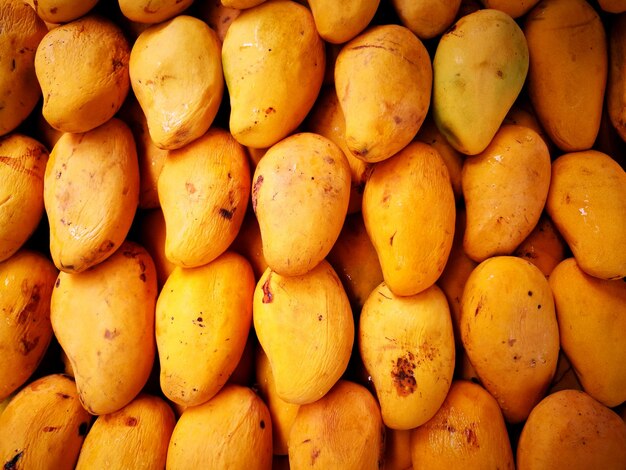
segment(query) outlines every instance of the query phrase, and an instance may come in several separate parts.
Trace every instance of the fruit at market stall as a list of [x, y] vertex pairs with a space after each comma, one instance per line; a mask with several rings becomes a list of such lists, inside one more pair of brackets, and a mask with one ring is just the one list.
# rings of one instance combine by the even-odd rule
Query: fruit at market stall
[[59, 343], [67, 355], [72, 366], [81, 403], [91, 414], [98, 415], [115, 412], [130, 403], [143, 388], [150, 374], [155, 356], [154, 319], [157, 285], [154, 264], [145, 249], [134, 243], [127, 241], [107, 260], [82, 273], [71, 274], [62, 272], [58, 276], [52, 296], [50, 315], [53, 330]]
[[76, 387], [73, 380], [60, 374], [53, 374], [39, 379], [26, 386], [14, 397], [0, 416], [0, 462], [5, 470], [39, 468], [61, 470], [73, 470], [82, 444], [89, 427], [90, 416], [81, 405], [76, 392]]
[[120, 120], [113, 118], [94, 130], [78, 134], [66, 133], [58, 140], [51, 153], [46, 167], [44, 183], [44, 202], [50, 228], [50, 254], [57, 268], [66, 272], [82, 272], [110, 257], [126, 238], [136, 212], [139, 188], [139, 176], [135, 142], [129, 128]]
[[33, 111], [41, 95], [41, 90], [35, 72], [34, 62], [37, 46], [47, 32], [44, 22], [38, 17], [30, 6], [21, 0], [4, 0], [0, 6], [0, 60], [0, 136], [8, 133], [15, 129]]
[[48, 32], [39, 44], [35, 57], [35, 70], [43, 95], [43, 115], [50, 125], [56, 129], [65, 132], [80, 133], [89, 131], [105, 123], [117, 113], [128, 93], [130, 86], [128, 67], [130, 51], [129, 45], [120, 28], [109, 20], [99, 16], [86, 16], [77, 20], [55, 28]]

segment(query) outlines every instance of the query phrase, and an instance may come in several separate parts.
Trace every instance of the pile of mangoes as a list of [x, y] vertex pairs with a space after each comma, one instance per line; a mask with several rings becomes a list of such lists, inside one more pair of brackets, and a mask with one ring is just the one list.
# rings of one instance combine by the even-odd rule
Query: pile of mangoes
[[0, 466], [11, 469], [451, 469], [626, 469], [626, 0], [4, 0], [0, 10]]

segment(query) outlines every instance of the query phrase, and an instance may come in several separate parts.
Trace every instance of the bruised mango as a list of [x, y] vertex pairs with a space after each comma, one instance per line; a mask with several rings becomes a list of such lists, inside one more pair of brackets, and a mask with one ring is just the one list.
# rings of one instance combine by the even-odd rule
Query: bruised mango
[[60, 270], [68, 272], [81, 272], [111, 256], [125, 239], [133, 220], [138, 202], [139, 180], [137, 156], [135, 144], [131, 131], [122, 121], [114, 118], [98, 128], [83, 134], [65, 133], [53, 148], [46, 167], [44, 183], [44, 203], [50, 226], [50, 253], [55, 264]]
[[450, 312], [445, 295], [436, 285], [418, 294], [408, 297], [395, 296], [384, 283], [373, 290], [363, 307], [360, 318], [359, 331], [359, 350], [364, 364], [372, 380], [381, 409], [383, 421], [388, 428], [408, 430], [421, 425], [432, 418], [443, 402], [451, 384], [455, 361], [454, 337]]
[[345, 0], [341, 2], [337, 2], [334, 0], [309, 0], [309, 6], [313, 15], [318, 32], [323, 39], [331, 43], [340, 44], [349, 41], [362, 31], [370, 22], [374, 16], [381, 0]]
[[322, 261], [312, 271], [300, 276], [283, 276], [268, 268], [257, 284], [254, 294], [253, 315], [254, 327], [260, 344], [269, 359], [278, 397], [287, 402], [299, 404], [310, 403], [321, 398], [328, 392], [346, 370], [354, 342], [354, 324], [349, 301], [338, 277], [328, 262]]
[[38, 366], [44, 355], [52, 338], [52, 329], [50, 321], [50, 299], [57, 275], [54, 265], [42, 255], [32, 251], [22, 250], [0, 264], [0, 400], [5, 398], [25, 383]]
[[413, 295], [430, 287], [438, 278], [442, 272], [451, 249], [453, 239], [455, 219], [455, 200], [446, 165], [436, 150], [420, 142], [414, 142], [393, 157], [376, 165], [373, 169], [365, 187], [362, 212], [367, 231], [378, 255], [385, 282], [395, 295]]
[[336, 60], [334, 74], [336, 91], [345, 119], [345, 141], [348, 148], [355, 156], [367, 162], [377, 162], [387, 159], [408, 145], [417, 133], [426, 116], [430, 103], [432, 79], [432, 69], [428, 53], [424, 45], [408, 28], [398, 25], [383, 25], [373, 27], [356, 37], [342, 48]]
[[156, 338], [161, 368], [160, 375], [161, 390], [171, 400], [184, 406], [195, 406], [208, 401], [222, 388], [235, 369], [245, 347], [252, 318], [252, 297], [255, 285], [251, 266], [242, 256], [227, 251], [209, 264], [196, 268], [175, 268], [165, 283], [158, 299], [156, 310]]
[[75, 274], [59, 273], [52, 296], [50, 314], [53, 330], [61, 346], [66, 353], [73, 369], [81, 403], [90, 413], [98, 415], [115, 412], [130, 403], [139, 393], [147, 381], [151, 371], [155, 354], [154, 335], [154, 315], [157, 290], [156, 274], [153, 262], [145, 249], [131, 242], [125, 242], [109, 259], [84, 272]]
[[4, 469], [25, 469], [36, 468], [62, 470], [73, 470], [82, 444], [89, 427], [90, 416], [83, 408], [78, 398], [75, 385], [72, 379], [60, 374], [55, 374], [42, 377], [23, 388], [10, 402], [0, 416], [0, 461]]

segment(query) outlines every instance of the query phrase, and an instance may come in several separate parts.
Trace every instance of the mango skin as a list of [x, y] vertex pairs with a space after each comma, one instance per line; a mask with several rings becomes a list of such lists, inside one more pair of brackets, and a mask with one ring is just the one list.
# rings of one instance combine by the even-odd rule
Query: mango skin
[[417, 133], [426, 116], [430, 104], [432, 80], [432, 69], [428, 53], [424, 45], [408, 28], [398, 25], [384, 25], [372, 27], [356, 37], [342, 48], [336, 59], [334, 75], [336, 92], [345, 118], [345, 143], [353, 155], [369, 163], [377, 162], [387, 159], [408, 145]]
[[235, 385], [227, 385], [214, 397], [204, 404], [186, 409], [177, 422], [171, 438], [168, 450], [166, 468], [170, 469], [209, 468], [244, 468], [254, 470], [270, 470], [272, 466], [272, 424], [268, 408], [258, 396], [249, 388]]
[[398, 295], [413, 295], [426, 289], [436, 282], [443, 270], [452, 246], [456, 213], [454, 195], [445, 163], [434, 148], [420, 142], [414, 142], [393, 157], [375, 166], [365, 186], [362, 212], [366, 229], [378, 255], [385, 282], [391, 291]]
[[87, 13], [97, 4], [98, 0], [38, 0], [33, 2], [37, 15], [43, 20], [48, 23], [66, 23], [79, 18]]
[[0, 136], [10, 132], [26, 119], [36, 105], [41, 95], [41, 90], [36, 77], [34, 64], [36, 47], [48, 31], [45, 24], [37, 15], [29, 5], [20, 0], [5, 0], [0, 6], [0, 29], [2, 33], [0, 40]]
[[82, 273], [70, 274], [63, 272], [58, 276], [52, 296], [50, 318], [55, 335], [70, 361], [75, 377], [81, 403], [92, 414], [99, 415], [115, 412], [130, 403], [139, 393], [146, 383], [151, 371], [155, 354], [154, 317], [157, 288], [156, 273], [154, 264], [145, 249], [132, 242], [125, 242], [114, 255], [97, 266]]
[[252, 319], [252, 298], [255, 285], [253, 272], [248, 262], [240, 255], [227, 251], [215, 260], [201, 267], [188, 269], [177, 267], [167, 279], [158, 298], [156, 309], [156, 338], [161, 370], [160, 375], [161, 389], [170, 400], [185, 406], [199, 405], [211, 399], [224, 385], [235, 369], [244, 351]]
[[568, 152], [591, 149], [598, 134], [601, 119], [608, 68], [606, 35], [600, 17], [589, 3], [584, 0], [542, 0], [525, 18], [524, 31], [530, 52], [530, 70], [528, 76], [528, 93], [539, 120], [552, 141], [563, 151]]
[[231, 24], [225, 36], [222, 48], [223, 71], [230, 98], [231, 110], [229, 125], [233, 137], [243, 145], [258, 148], [269, 147], [290, 134], [304, 119], [312, 107], [322, 85], [325, 66], [325, 55], [323, 42], [317, 32], [312, 14], [307, 8], [292, 1], [272, 1], [242, 12]]
[[131, 226], [138, 203], [139, 177], [136, 147], [131, 131], [122, 121], [114, 118], [97, 128], [82, 134], [65, 133], [59, 140], [51, 152], [46, 168], [44, 179], [44, 203], [50, 226], [50, 253], [57, 268], [66, 272], [82, 272], [111, 256], [124, 240]]
[[192, 4], [194, 0], [118, 0], [119, 6], [123, 15], [132, 21], [142, 23], [146, 23], [151, 24], [156, 23], [160, 23], [173, 17], [179, 14]]
[[[609, 41], [610, 56], [606, 97], [607, 110], [612, 124], [622, 140], [626, 141], [626, 13], [615, 17], [610, 30]], [[624, 2], [624, 11], [626, 11], [626, 2]]]
[[461, 0], [392, 0], [392, 4], [400, 19], [403, 25], [407, 27], [419, 37], [423, 39], [428, 39], [438, 36], [442, 33], [453, 23], [461, 4]]
[[461, 18], [441, 38], [433, 60], [433, 115], [436, 125], [452, 146], [464, 154], [474, 155], [483, 151], [491, 141], [520, 92], [525, 81], [529, 65], [529, 52], [523, 32], [511, 17], [498, 10], [487, 9], [477, 11]]
[[584, 392], [573, 390], [564, 390], [549, 395], [534, 408], [524, 426], [518, 442], [516, 462], [518, 470], [527, 470], [553, 468], [564, 468], [579, 470], [594, 468], [612, 470], [623, 469], [626, 461], [626, 423], [614, 412], [598, 402]]
[[289, 434], [289, 464], [291, 469], [296, 470], [308, 468], [318, 469], [339, 468], [347, 470], [375, 470], [381, 468], [384, 449], [384, 428], [376, 400], [366, 388], [353, 382], [341, 380], [320, 400], [300, 407]]
[[27, 250], [21, 250], [10, 258], [0, 263], [0, 337], [0, 400], [4, 399], [24, 384], [36, 369], [43, 357], [52, 338], [52, 327], [50, 321], [50, 299], [57, 275], [56, 269], [50, 261], [39, 253]]
[[337, 275], [328, 262], [323, 261], [310, 272], [301, 276], [282, 276], [268, 268], [257, 284], [254, 294], [253, 307], [253, 323], [260, 344], [269, 359], [278, 397], [290, 403], [301, 404], [310, 403], [323, 397], [339, 379], [346, 370], [351, 353], [354, 339], [354, 321], [347, 296]]
[[87, 470], [95, 468], [157, 470], [161, 470], [165, 467], [167, 450], [169, 442], [175, 423], [174, 413], [168, 404], [160, 398], [142, 393], [130, 403], [119, 411], [98, 417], [92, 426], [82, 446], [76, 468], [78, 470]]
[[21, 134], [14, 133], [0, 138], [0, 179], [3, 183], [0, 189], [0, 261], [7, 259], [15, 253], [28, 239], [38, 226], [44, 211], [43, 198], [44, 175], [48, 158], [48, 152], [42, 144], [31, 138]]
[[626, 173], [620, 165], [608, 155], [594, 150], [564, 154], [553, 161], [551, 183], [546, 204], [546, 210], [573, 253], [580, 268], [588, 274], [603, 279], [618, 279], [626, 276], [626, 197]]
[[595, 278], [584, 273], [577, 264], [573, 257], [559, 263], [550, 276], [550, 285], [554, 295], [562, 349], [567, 356], [585, 391], [594, 398], [609, 407], [614, 407], [626, 401], [626, 370], [621, 359], [626, 357], [626, 347], [622, 333], [626, 327], [626, 282], [610, 281]]
[[359, 349], [363, 363], [374, 385], [385, 425], [393, 429], [407, 430], [420, 426], [433, 417], [442, 404], [451, 385], [455, 361], [455, 350], [453, 330], [448, 303], [442, 291], [436, 285], [411, 297], [397, 297], [383, 283], [373, 290], [364, 305], [360, 315], [359, 332]]
[[480, 0], [485, 8], [496, 9], [504, 12], [513, 18], [517, 18], [524, 15], [534, 7], [540, 0]]
[[532, 409], [543, 397], [555, 373], [559, 350], [559, 333], [553, 298], [548, 282], [541, 271], [530, 262], [511, 256], [495, 256], [484, 261], [475, 268], [466, 281], [461, 304], [461, 331], [462, 341], [470, 361], [485, 388], [497, 399], [507, 422], [514, 423], [524, 421]]
[[0, 415], [0, 461], [6, 469], [46, 469], [73, 470], [82, 444], [89, 427], [90, 417], [81, 404], [78, 398], [75, 385], [72, 379], [60, 374], [53, 374], [41, 378], [29, 384], [15, 396]]
[[567, 247], [562, 237], [549, 217], [544, 213], [536, 226], [526, 239], [516, 248], [514, 255], [527, 260], [534, 264], [543, 272], [546, 277], [549, 277], [554, 268], [566, 257], [566, 251]]
[[350, 0], [341, 2], [337, 2], [333, 0], [310, 0], [309, 5], [315, 21], [316, 27], [320, 35], [325, 41], [336, 44], [342, 44], [352, 39], [364, 29], [366, 28], [376, 13], [380, 0]]
[[505, 422], [497, 401], [481, 386], [468, 381], [456, 380], [452, 384], [444, 402], [433, 418], [421, 426], [411, 431], [411, 449], [412, 461], [416, 469], [420, 466], [435, 470], [443, 470], [453, 468], [474, 468], [479, 463], [484, 468], [515, 469], [514, 458]]

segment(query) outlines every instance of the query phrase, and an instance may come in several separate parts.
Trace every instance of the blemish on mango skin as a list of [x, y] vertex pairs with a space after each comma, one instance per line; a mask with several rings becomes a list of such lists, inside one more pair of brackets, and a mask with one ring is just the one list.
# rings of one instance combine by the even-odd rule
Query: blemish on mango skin
[[257, 203], [258, 193], [263, 183], [264, 179], [263, 175], [259, 175], [253, 185], [252, 190], [252, 204], [253, 210], [256, 214], [256, 209]]
[[262, 287], [263, 295], [262, 303], [271, 303], [273, 300], [273, 294], [270, 288], [271, 272], [268, 276], [267, 280], [265, 282]]
[[391, 373], [393, 383], [396, 388], [398, 395], [403, 396], [408, 396], [416, 390], [417, 384], [414, 376], [414, 372], [416, 367], [414, 354], [408, 350], [406, 355], [399, 357], [393, 365]]

